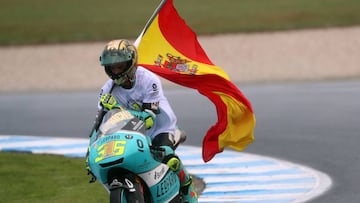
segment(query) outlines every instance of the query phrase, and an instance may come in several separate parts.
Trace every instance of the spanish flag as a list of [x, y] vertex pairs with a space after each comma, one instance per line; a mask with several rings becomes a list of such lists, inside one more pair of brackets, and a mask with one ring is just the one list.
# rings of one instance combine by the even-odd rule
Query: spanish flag
[[244, 148], [254, 140], [255, 116], [250, 102], [234, 84], [230, 80], [224, 70], [212, 63], [198, 42], [196, 34], [189, 28], [184, 20], [180, 17], [173, 4], [173, 0], [163, 0], [134, 44], [138, 47], [138, 64], [163, 77], [177, 84], [198, 90], [198, 92], [211, 100], [216, 108], [218, 118], [217, 123], [210, 128], [204, 137], [203, 142], [202, 155], [205, 162], [209, 161], [218, 153], [222, 152], [226, 146], [241, 152]]

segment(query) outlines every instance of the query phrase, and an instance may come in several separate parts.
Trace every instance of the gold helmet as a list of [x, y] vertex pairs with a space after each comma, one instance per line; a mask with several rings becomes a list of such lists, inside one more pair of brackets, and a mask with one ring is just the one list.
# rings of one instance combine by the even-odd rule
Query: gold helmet
[[[105, 47], [100, 57], [100, 61], [101, 65], [105, 67], [105, 71], [108, 76], [113, 80], [115, 84], [119, 85], [123, 85], [127, 81], [134, 82], [135, 78], [135, 74], [137, 66], [137, 51], [135, 46], [131, 44], [128, 40], [121, 39], [119, 40], [114, 40], [109, 42]], [[116, 66], [114, 65], [122, 63], [127, 61], [127, 65], [124, 71], [118, 74], [114, 74], [111, 70], [111, 66]]]

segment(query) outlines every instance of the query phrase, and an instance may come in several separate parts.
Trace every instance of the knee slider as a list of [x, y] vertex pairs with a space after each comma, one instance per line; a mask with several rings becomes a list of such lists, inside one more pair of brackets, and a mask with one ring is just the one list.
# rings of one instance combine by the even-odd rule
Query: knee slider
[[169, 155], [164, 158], [163, 163], [167, 164], [172, 171], [174, 171], [174, 172], [179, 170], [180, 168], [181, 163], [179, 158], [175, 155]]

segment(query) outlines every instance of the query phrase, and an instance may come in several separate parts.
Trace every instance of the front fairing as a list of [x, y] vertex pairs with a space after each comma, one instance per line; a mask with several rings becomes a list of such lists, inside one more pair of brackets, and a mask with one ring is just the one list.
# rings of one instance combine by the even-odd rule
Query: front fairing
[[107, 175], [110, 169], [116, 167], [125, 169], [137, 173], [143, 173], [157, 166], [160, 163], [154, 160], [149, 146], [151, 142], [149, 137], [144, 135], [145, 131], [145, 126], [143, 122], [132, 115], [130, 112], [123, 109], [114, 109], [106, 113], [100, 126], [98, 131], [93, 133], [91, 138], [89, 158], [89, 166], [94, 174], [102, 183], [106, 183], [107, 179]]

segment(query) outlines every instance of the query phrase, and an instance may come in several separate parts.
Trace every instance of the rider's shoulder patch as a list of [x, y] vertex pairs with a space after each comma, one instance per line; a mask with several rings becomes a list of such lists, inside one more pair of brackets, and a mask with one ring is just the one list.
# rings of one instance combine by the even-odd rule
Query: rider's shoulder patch
[[156, 83], [154, 83], [153, 82], [152, 87], [153, 92], [157, 92], [158, 91], [158, 87]]

